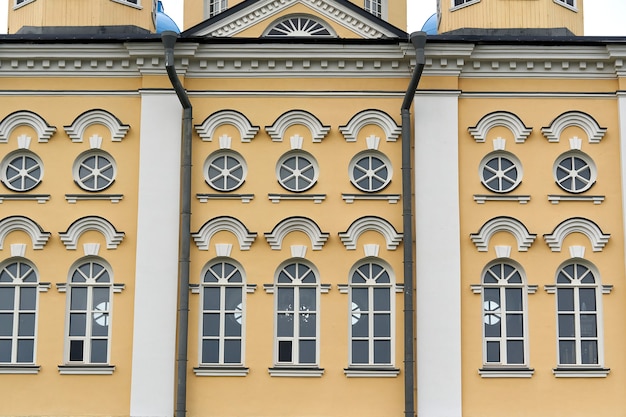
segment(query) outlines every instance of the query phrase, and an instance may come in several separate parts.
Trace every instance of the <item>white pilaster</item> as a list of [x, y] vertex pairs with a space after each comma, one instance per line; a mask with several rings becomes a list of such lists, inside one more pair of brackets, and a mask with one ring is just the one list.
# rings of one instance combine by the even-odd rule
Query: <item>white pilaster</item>
[[458, 417], [462, 416], [461, 363], [460, 237], [458, 145], [458, 92], [429, 93], [416, 94], [414, 105], [415, 157], [415, 195], [416, 251], [415, 264], [416, 268], [417, 378], [417, 416], [422, 417]]
[[140, 135], [138, 209], [137, 222], [137, 240], [134, 311], [134, 326], [130, 412], [131, 417], [168, 417], [173, 415], [175, 384], [175, 364], [179, 231], [181, 125], [182, 109], [174, 92], [142, 92], [142, 101]]
[[618, 105], [619, 140], [620, 146], [621, 183], [622, 207], [623, 224], [626, 232], [626, 92], [622, 91], [617, 93]]

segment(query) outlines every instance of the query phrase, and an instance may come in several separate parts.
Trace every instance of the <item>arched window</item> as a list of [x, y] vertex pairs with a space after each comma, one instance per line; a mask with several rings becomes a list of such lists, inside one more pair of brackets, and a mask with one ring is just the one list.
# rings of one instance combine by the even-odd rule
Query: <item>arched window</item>
[[112, 274], [111, 269], [102, 259], [95, 257], [90, 257], [80, 261], [70, 271], [69, 277], [67, 319], [66, 362], [72, 364], [78, 363], [87, 364], [105, 364], [109, 362], [112, 287]]
[[244, 289], [245, 281], [243, 270], [237, 263], [230, 259], [219, 259], [209, 264], [203, 275], [201, 287], [201, 303], [202, 307], [200, 361], [201, 365], [243, 365], [243, 329], [245, 321], [245, 306]]
[[526, 302], [527, 288], [521, 267], [512, 262], [504, 262], [498, 261], [488, 266], [484, 271], [482, 277], [483, 335], [483, 354], [485, 366], [494, 365], [512, 365], [519, 366], [528, 364], [527, 351], [527, 331]]
[[296, 16], [289, 16], [278, 20], [272, 23], [265, 32], [265, 36], [270, 37], [333, 37], [335, 36], [325, 22], [319, 20], [312, 16], [306, 15], [298, 15]]
[[355, 366], [393, 365], [394, 360], [393, 331], [395, 325], [393, 295], [393, 282], [389, 269], [380, 262], [368, 260], [359, 264], [352, 272], [349, 287], [351, 316], [350, 320], [350, 365]]
[[0, 364], [32, 364], [35, 360], [34, 347], [35, 343], [37, 296], [38, 275], [33, 265], [25, 259], [19, 258], [12, 258], [0, 265]]
[[319, 360], [318, 336], [319, 332], [319, 302], [320, 286], [316, 272], [310, 264], [300, 260], [288, 263], [280, 268], [276, 277], [275, 308], [276, 319], [275, 332], [275, 365], [306, 365], [317, 365]]

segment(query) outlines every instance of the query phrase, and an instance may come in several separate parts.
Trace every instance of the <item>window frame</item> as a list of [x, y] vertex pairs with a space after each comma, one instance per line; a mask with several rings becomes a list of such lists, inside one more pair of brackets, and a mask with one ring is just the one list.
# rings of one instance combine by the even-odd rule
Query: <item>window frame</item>
[[[227, 257], [218, 257], [206, 264], [201, 273], [200, 288], [200, 305], [198, 362], [200, 367], [243, 367], [245, 360], [245, 334], [246, 312], [246, 277], [244, 269], [238, 262], [231, 258]], [[241, 282], [228, 282], [229, 278], [213, 274], [218, 281], [212, 282], [206, 282], [207, 275], [214, 271], [212, 268], [219, 264], [229, 264], [234, 267], [231, 278], [238, 272], [241, 278]], [[238, 337], [225, 335], [225, 329], [226, 315], [231, 312], [234, 316], [238, 310], [240, 313], [240, 334]], [[216, 311], [219, 315], [219, 333], [217, 336], [211, 335], [205, 337], [204, 330], [205, 325], [204, 318], [204, 314], [215, 314]], [[239, 362], [226, 362], [224, 357], [226, 340], [238, 340], [240, 344]], [[204, 361], [204, 352], [203, 345], [206, 340], [218, 340], [218, 362], [212, 362]], [[240, 310], [235, 309], [226, 309], [226, 298], [227, 288], [239, 288], [241, 300], [241, 306]], [[205, 297], [207, 292], [205, 288], [217, 288], [220, 296], [219, 305], [219, 309], [207, 309]]]
[[[577, 0], [553, 0], [554, 2], [555, 3], [570, 10], [577, 12], [578, 10], [577, 4]], [[572, 4], [569, 4], [568, 1], [572, 1]]]
[[[305, 151], [298, 149], [294, 149], [283, 154], [276, 163], [276, 177], [281, 187], [290, 192], [297, 193], [303, 193], [313, 188], [317, 183], [319, 176], [319, 165], [313, 155]], [[297, 171], [292, 176], [296, 175], [296, 178], [306, 178], [309, 183], [308, 186], [290, 188], [285, 184], [285, 180], [281, 175], [283, 170], [292, 172]], [[313, 170], [313, 176], [310, 178], [301, 174], [304, 170], [300, 169], [301, 165], [297, 162], [295, 170], [289, 167], [285, 168], [284, 164], [292, 158], [305, 159], [310, 164], [306, 168], [307, 172], [309, 168]], [[286, 177], [289, 179], [290, 175]]]
[[206, 0], [205, 7], [205, 14], [206, 18], [211, 18], [223, 12], [228, 9], [228, 0]]
[[[11, 344], [10, 361], [0, 361], [0, 366], [15, 365], [19, 366], [32, 365], [36, 364], [38, 319], [39, 305], [39, 272], [33, 263], [26, 258], [18, 257], [12, 257], [0, 263], [0, 279], [9, 266], [16, 264], [24, 265], [30, 269], [25, 273], [21, 273], [21, 269], [16, 270], [20, 272], [19, 276], [14, 276], [11, 283], [0, 281], [0, 288], [13, 288], [13, 306], [12, 310], [0, 310], [1, 314], [12, 314], [12, 327], [10, 335], [0, 335], [0, 341], [5, 340], [10, 340]], [[32, 360], [28, 361], [19, 361], [19, 342], [24, 340], [32, 340], [31, 353]], [[23, 315], [33, 315], [32, 334], [20, 335], [21, 320], [19, 318]], [[34, 308], [30, 309], [21, 307], [24, 288], [32, 289], [34, 300]], [[35, 281], [31, 282], [23, 282], [24, 278], [32, 273], [35, 277]], [[18, 319], [14, 319], [17, 315]]]
[[[518, 188], [522, 181], [523, 177], [523, 168], [519, 159], [513, 154], [509, 152], [499, 150], [499, 151], [490, 152], [480, 161], [478, 173], [481, 184], [491, 192], [498, 194], [506, 194], [511, 192]], [[494, 179], [498, 179], [501, 184], [506, 173], [515, 168], [518, 177], [513, 181], [508, 176], [507, 179], [512, 185], [508, 188], [501, 187], [497, 189], [489, 185]], [[488, 164], [496, 158], [499, 158], [498, 168], [495, 172]], [[501, 162], [504, 159], [511, 163], [511, 167], [502, 170]], [[485, 171], [490, 169], [493, 175], [488, 181], [485, 177]]]
[[[479, 3], [481, 0], [450, 0], [451, 7], [450, 10], [453, 11], [469, 6]], [[460, 3], [459, 4], [455, 4], [456, 1], [460, 1]]]
[[[594, 161], [589, 155], [579, 150], [574, 149], [563, 153], [557, 157], [553, 165], [553, 177], [558, 187], [562, 190], [570, 194], [581, 194], [590, 190], [595, 184], [597, 180], [597, 174], [598, 172]], [[566, 188], [562, 183], [566, 181], [574, 170], [574, 168], [567, 169], [560, 164], [569, 158], [582, 160], [586, 165], [589, 171], [589, 180], [577, 174], [577, 178], [582, 178], [586, 181], [589, 181], [587, 185], [579, 189], [573, 188]], [[559, 170], [564, 171], [571, 171], [561, 179], [559, 179]], [[583, 168], [575, 170], [579, 171]]]
[[[43, 181], [45, 171], [43, 162], [39, 156], [33, 152], [27, 149], [17, 149], [7, 154], [0, 162], [0, 181], [8, 190], [20, 193], [26, 193], [31, 191], [38, 187]], [[35, 184], [29, 187], [17, 188], [9, 185], [9, 179], [7, 176], [7, 172], [9, 165], [19, 158], [29, 158], [36, 162], [36, 167], [40, 170], [40, 174]], [[24, 178], [24, 176], [20, 174], [19, 178]], [[11, 179], [17, 178], [14, 175]], [[34, 169], [34, 168], [29, 168], [29, 170]]]
[[383, 20], [387, 20], [388, 16], [387, 0], [364, 0], [363, 6], [364, 10], [373, 15]]
[[[236, 190], [244, 184], [247, 177], [248, 171], [247, 163], [246, 162], [242, 155], [235, 151], [228, 149], [221, 149], [214, 152], [209, 155], [204, 162], [203, 171], [205, 182], [213, 189], [220, 192], [231, 192]], [[234, 186], [229, 188], [225, 187], [217, 187], [215, 184], [215, 178], [224, 178], [226, 174], [223, 172], [226, 168], [214, 167], [218, 170], [222, 170], [221, 174], [211, 179], [209, 169], [214, 165], [216, 160], [221, 158], [230, 158], [236, 160], [242, 172], [240, 179], [231, 174], [232, 169], [228, 169], [228, 175], [237, 179], [237, 184]]]
[[[357, 153], [351, 160], [349, 164], [348, 171], [351, 184], [360, 191], [370, 194], [381, 192], [388, 187], [392, 180], [393, 176], [393, 167], [389, 158], [381, 152], [376, 150], [367, 150]], [[382, 185], [376, 188], [372, 187], [367, 188], [361, 187], [358, 183], [366, 177], [369, 177], [370, 183], [376, 171], [377, 172], [384, 167], [387, 171], [387, 175], [385, 179], [381, 181]], [[383, 165], [373, 170], [370, 163], [368, 170], [366, 170], [358, 163], [367, 158], [371, 159], [375, 158], [381, 161]], [[361, 171], [366, 171], [357, 179], [355, 176], [355, 170], [358, 166]]]
[[[74, 181], [78, 187], [86, 191], [94, 193], [104, 191], [113, 185], [117, 177], [117, 164], [112, 155], [98, 148], [94, 148], [86, 151], [78, 155], [73, 164], [72, 171]], [[81, 178], [81, 168], [91, 169], [92, 175], [94, 171], [100, 177], [107, 178], [108, 182], [104, 187], [88, 187], [85, 183], [83, 178]], [[113, 172], [110, 178], [100, 172], [101, 169], [92, 168], [84, 166], [85, 161], [91, 158], [102, 159], [107, 160]], [[95, 184], [97, 184], [97, 178], [96, 176]]]
[[[277, 38], [294, 37], [309, 37], [332, 38], [338, 37], [337, 36], [333, 29], [324, 21], [319, 19], [312, 15], [304, 14], [294, 14], [280, 17], [267, 26], [263, 33], [263, 37]], [[315, 33], [311, 33], [302, 30], [301, 23], [302, 19], [315, 25]], [[299, 28], [295, 31], [290, 29], [297, 29], [293, 25], [293, 21], [297, 19]], [[312, 29], [310, 25], [305, 25], [304, 29]], [[286, 22], [291, 22], [291, 27], [286, 26]], [[316, 33], [324, 30], [327, 33]], [[274, 31], [282, 32], [280, 33], [271, 33]], [[284, 29], [278, 29], [282, 25]]]

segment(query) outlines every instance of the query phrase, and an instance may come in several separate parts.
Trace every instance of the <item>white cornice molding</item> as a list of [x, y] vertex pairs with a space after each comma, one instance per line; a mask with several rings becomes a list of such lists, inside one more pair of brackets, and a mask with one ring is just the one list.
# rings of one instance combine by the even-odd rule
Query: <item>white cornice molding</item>
[[543, 134], [548, 140], [550, 142], [558, 142], [562, 133], [566, 128], [574, 126], [578, 127], [585, 131], [588, 138], [589, 143], [600, 143], [607, 129], [600, 126], [594, 118], [588, 114], [580, 111], [568, 111], [556, 117], [548, 127], [544, 127], [541, 129]]
[[469, 59], [475, 47], [475, 44], [455, 44], [443, 43], [432, 44], [426, 43], [425, 56], [426, 58], [424, 72], [424, 76], [460, 76], [467, 61]]
[[488, 133], [493, 127], [502, 126], [510, 130], [514, 137], [516, 143], [524, 143], [527, 138], [532, 132], [532, 127], [526, 127], [525, 125], [519, 117], [513, 113], [505, 111], [496, 111], [482, 117], [476, 126], [468, 128], [470, 134], [474, 137], [475, 141], [480, 143], [485, 142]]
[[349, 227], [347, 231], [339, 233], [340, 238], [347, 250], [356, 250], [359, 237], [364, 233], [368, 231], [374, 231], [379, 233], [386, 239], [386, 246], [388, 250], [395, 250], [402, 241], [403, 234], [396, 231], [396, 229], [385, 219], [375, 216], [364, 216], [354, 221]]
[[572, 233], [582, 233], [588, 238], [592, 246], [594, 252], [601, 252], [610, 238], [610, 234], [605, 234], [595, 222], [581, 217], [574, 217], [561, 222], [554, 230], [551, 234], [545, 234], [544, 239], [553, 252], [560, 252], [564, 241], [567, 236]]
[[353, 116], [347, 124], [339, 127], [339, 129], [347, 142], [356, 142], [358, 134], [362, 128], [368, 125], [375, 125], [379, 127], [384, 131], [386, 141], [396, 142], [402, 131], [401, 126], [398, 126], [391, 116], [382, 111], [374, 109], [368, 109], [360, 112]]
[[107, 249], [116, 249], [122, 241], [126, 233], [117, 231], [115, 227], [107, 220], [98, 216], [87, 216], [73, 222], [68, 228], [66, 232], [59, 233], [61, 240], [68, 250], [75, 250], [77, 247], [78, 240], [82, 234], [88, 231], [96, 231], [102, 234], [106, 240]]
[[4, 241], [8, 234], [14, 231], [20, 231], [26, 233], [30, 238], [34, 249], [37, 250], [43, 249], [51, 236], [51, 232], [45, 232], [37, 223], [25, 216], [11, 216], [0, 220], [0, 250], [3, 250]]
[[227, 216], [222, 216], [211, 219], [202, 226], [198, 232], [191, 234], [199, 250], [208, 251], [209, 249], [211, 238], [217, 233], [221, 231], [227, 231], [233, 234], [237, 239], [239, 244], [240, 250], [245, 251], [249, 250], [257, 236], [257, 232], [250, 232], [244, 224], [239, 220], [233, 217]]
[[16, 111], [6, 116], [0, 123], [0, 143], [7, 143], [10, 136], [14, 129], [20, 126], [29, 126], [36, 131], [39, 143], [47, 143], [52, 136], [56, 131], [56, 127], [50, 125], [39, 115], [33, 112], [23, 110], [25, 111]]
[[238, 130], [241, 138], [241, 142], [247, 143], [251, 141], [259, 131], [260, 127], [258, 126], [253, 126], [247, 117], [243, 114], [235, 110], [220, 110], [210, 115], [200, 124], [194, 126], [198, 134], [203, 141], [212, 141], [215, 130], [222, 125], [232, 125]]
[[73, 142], [83, 142], [83, 136], [86, 129], [93, 125], [99, 124], [104, 126], [110, 131], [112, 142], [121, 142], [130, 128], [130, 125], [123, 124], [118, 118], [106, 110], [100, 109], [94, 109], [85, 112], [80, 115], [68, 126], [64, 126], [65, 131], [72, 141]]
[[611, 58], [615, 59], [615, 72], [618, 77], [626, 77], [626, 45], [607, 45], [607, 49]]
[[271, 126], [266, 126], [265, 129], [274, 142], [282, 142], [284, 134], [289, 127], [296, 125], [303, 125], [308, 129], [312, 137], [312, 140], [315, 144], [321, 142], [328, 133], [331, 127], [323, 125], [319, 119], [308, 111], [300, 110], [292, 110], [284, 113], [276, 119]]
[[300, 216], [295, 216], [283, 220], [276, 225], [270, 233], [265, 233], [265, 237], [268, 243], [273, 250], [281, 250], [284, 238], [290, 233], [295, 231], [302, 232], [308, 236], [311, 242], [312, 250], [321, 250], [329, 237], [329, 233], [325, 232], [322, 232], [321, 228], [311, 219]]
[[470, 237], [479, 252], [487, 252], [489, 248], [489, 241], [496, 233], [503, 232], [507, 232], [514, 236], [517, 242], [519, 252], [526, 252], [530, 247], [536, 238], [537, 234], [531, 234], [523, 223], [514, 218], [506, 216], [500, 216], [488, 220], [480, 229], [477, 233], [472, 233]]

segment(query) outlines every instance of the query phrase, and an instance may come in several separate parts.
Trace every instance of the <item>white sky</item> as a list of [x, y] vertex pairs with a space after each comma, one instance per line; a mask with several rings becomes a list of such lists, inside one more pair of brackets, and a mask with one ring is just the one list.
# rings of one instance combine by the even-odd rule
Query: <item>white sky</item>
[[[626, 0], [585, 0], [584, 4], [585, 22], [585, 35], [592, 36], [626, 36]], [[408, 0], [408, 32], [420, 30], [423, 24], [436, 10], [436, 0]], [[162, 0], [166, 13], [176, 21], [182, 30], [182, 0]], [[6, 13], [8, 9], [8, 0], [0, 0], [0, 33], [6, 33]], [[393, 2], [402, 0], [389, 0]]]

